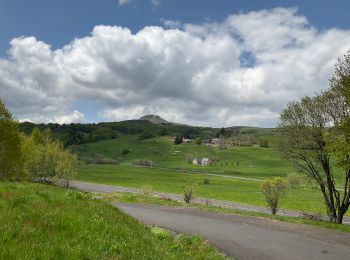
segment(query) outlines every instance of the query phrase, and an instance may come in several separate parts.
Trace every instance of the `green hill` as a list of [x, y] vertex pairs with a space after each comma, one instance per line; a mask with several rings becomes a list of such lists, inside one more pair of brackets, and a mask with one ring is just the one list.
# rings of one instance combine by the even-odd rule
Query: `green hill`
[[260, 144], [261, 139], [267, 141], [271, 142], [276, 134], [274, 129], [250, 127], [235, 127], [223, 128], [199, 127], [180, 124], [169, 122], [155, 115], [147, 115], [137, 120], [130, 120], [118, 122], [108, 122], [88, 124], [36, 124], [28, 122], [24, 122], [20, 124], [21, 130], [29, 135], [34, 128], [38, 128], [41, 130], [50, 129], [55, 137], [61, 140], [66, 146], [74, 144], [82, 144], [95, 142], [103, 140], [114, 139], [127, 135], [138, 135], [145, 139], [153, 137], [166, 136], [172, 136], [179, 135], [188, 138], [194, 139], [200, 137], [205, 140], [209, 140], [216, 137], [224, 138], [241, 145], [249, 145]]

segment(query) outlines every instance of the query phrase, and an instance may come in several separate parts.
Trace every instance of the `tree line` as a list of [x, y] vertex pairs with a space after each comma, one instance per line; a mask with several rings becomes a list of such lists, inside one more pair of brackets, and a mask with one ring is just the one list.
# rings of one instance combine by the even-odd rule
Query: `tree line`
[[25, 180], [47, 182], [54, 180], [64, 181], [67, 186], [70, 178], [76, 172], [75, 165], [75, 157], [69, 151], [65, 150], [63, 144], [58, 139], [54, 140], [49, 129], [42, 131], [35, 127], [31, 133], [27, 135], [21, 132], [18, 121], [14, 119], [11, 113], [6, 107], [3, 101], [0, 99], [0, 179], [14, 181]]

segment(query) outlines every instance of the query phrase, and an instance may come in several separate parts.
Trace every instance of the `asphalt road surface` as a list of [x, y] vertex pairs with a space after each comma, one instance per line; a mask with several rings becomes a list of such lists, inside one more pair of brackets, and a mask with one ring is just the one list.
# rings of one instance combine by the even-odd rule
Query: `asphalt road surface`
[[206, 238], [209, 242], [228, 255], [233, 256], [239, 259], [281, 259], [285, 260], [294, 259], [302, 259], [315, 260], [330, 259], [335, 260], [350, 259], [350, 234], [328, 229], [312, 227], [312, 226], [277, 221], [269, 219], [250, 217], [245, 217], [229, 214], [208, 212], [190, 208], [178, 208], [153, 205], [137, 204], [113, 203], [113, 205], [135, 218], [146, 224], [156, 225], [176, 232], [183, 233], [197, 234]]

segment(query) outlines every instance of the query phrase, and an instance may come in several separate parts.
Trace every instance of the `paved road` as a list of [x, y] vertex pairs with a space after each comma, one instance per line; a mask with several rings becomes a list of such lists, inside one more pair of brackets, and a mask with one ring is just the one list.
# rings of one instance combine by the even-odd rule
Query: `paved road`
[[[71, 187], [84, 191], [91, 192], [104, 192], [109, 193], [118, 192], [122, 192], [138, 194], [141, 193], [139, 189], [118, 186], [106, 185], [92, 183], [88, 183], [77, 181], [71, 181], [70, 184]], [[264, 213], [270, 214], [270, 211], [265, 207], [257, 206], [253, 205], [249, 205], [238, 203], [226, 201], [212, 199], [200, 198], [195, 198], [193, 202], [200, 204], [209, 204], [213, 206], [223, 207], [242, 210]], [[163, 198], [169, 198], [175, 200], [183, 201], [183, 196], [181, 195], [161, 192], [154, 192], [150, 195]], [[299, 217], [303, 215], [302, 212], [280, 209], [278, 213], [280, 215], [285, 215], [293, 217]], [[350, 218], [345, 217], [343, 223], [346, 224], [350, 224]], [[328, 216], [320, 216], [323, 220], [328, 221]]]
[[249, 217], [245, 217], [220, 213], [206, 212], [189, 208], [178, 208], [152, 205], [136, 204], [114, 203], [115, 206], [146, 224], [152, 224], [181, 233], [185, 233], [198, 234], [208, 239], [208, 241], [230, 256], [234, 256], [240, 259], [258, 259], [262, 260], [267, 259], [271, 260], [276, 259], [290, 260], [299, 259], [317, 260], [328, 259], [334, 259], [341, 260], [350, 259], [350, 234], [337, 231], [290, 223], [276, 221], [268, 219]]

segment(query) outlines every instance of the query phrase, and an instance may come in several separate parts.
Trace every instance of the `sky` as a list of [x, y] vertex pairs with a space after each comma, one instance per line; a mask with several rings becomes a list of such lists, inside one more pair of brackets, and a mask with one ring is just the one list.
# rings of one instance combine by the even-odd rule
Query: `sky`
[[0, 0], [0, 97], [18, 120], [36, 122], [81, 123], [135, 119], [147, 114], [156, 114], [169, 121], [202, 126], [224, 127], [238, 125], [273, 127], [278, 123], [280, 111], [290, 102], [326, 89], [338, 58], [350, 50], [350, 1], [329, 1], [249, 0], [92, 0]]

